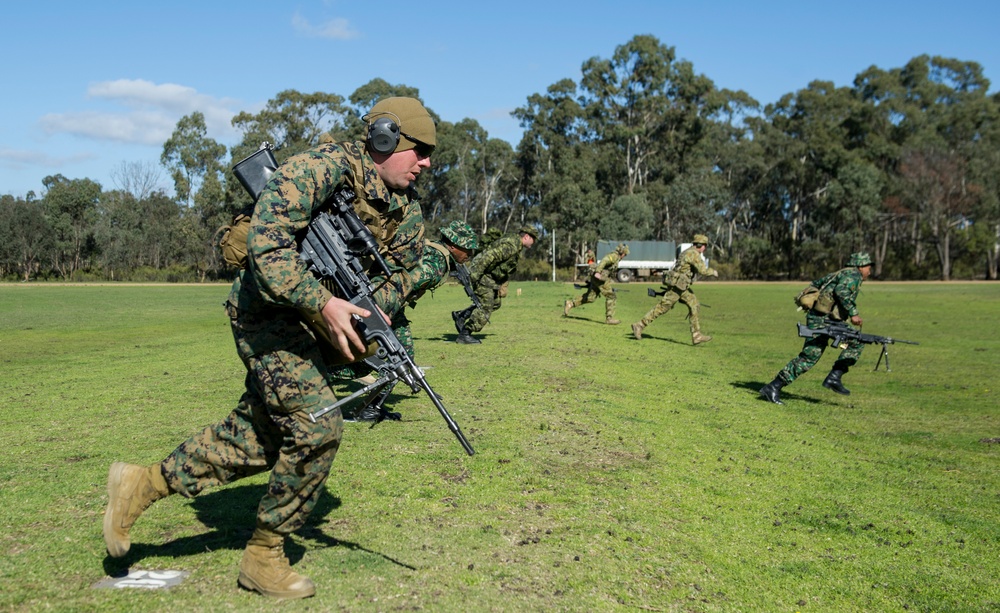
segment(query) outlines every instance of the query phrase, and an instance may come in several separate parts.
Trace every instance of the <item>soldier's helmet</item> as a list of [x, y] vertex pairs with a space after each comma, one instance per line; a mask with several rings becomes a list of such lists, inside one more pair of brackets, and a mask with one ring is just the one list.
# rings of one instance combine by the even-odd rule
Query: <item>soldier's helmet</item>
[[456, 220], [441, 229], [441, 234], [447, 241], [464, 250], [471, 251], [478, 248], [478, 241], [474, 231], [467, 223]]
[[524, 225], [519, 228], [519, 233], [528, 234], [536, 241], [538, 240], [539, 234], [537, 229], [529, 225]]
[[851, 255], [847, 265], [853, 267], [860, 267], [867, 266], [872, 264], [872, 260], [870, 256], [867, 252], [856, 252]]
[[700, 244], [707, 245], [709, 241], [708, 236], [701, 234], [695, 234], [692, 243], [696, 244]]
[[630, 251], [628, 245], [621, 243], [616, 247], [616, 251], [623, 257], [627, 256]]

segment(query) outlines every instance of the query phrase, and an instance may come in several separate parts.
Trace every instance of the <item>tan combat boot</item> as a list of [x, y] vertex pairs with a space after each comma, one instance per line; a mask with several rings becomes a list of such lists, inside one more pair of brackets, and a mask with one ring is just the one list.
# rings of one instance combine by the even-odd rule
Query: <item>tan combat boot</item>
[[621, 323], [622, 322], [612, 316], [606, 318], [606, 324], [609, 325], [617, 325]]
[[123, 557], [130, 548], [129, 530], [136, 520], [149, 505], [171, 493], [157, 463], [149, 466], [140, 466], [116, 461], [110, 468], [108, 480], [108, 492], [109, 500], [103, 523], [103, 533], [108, 553], [115, 558]]
[[692, 336], [693, 345], [697, 345], [703, 343], [711, 341], [713, 337], [708, 335], [705, 335], [700, 332], [694, 332]]
[[262, 528], [257, 528], [247, 545], [240, 564], [238, 583], [245, 588], [273, 598], [284, 599], [308, 598], [315, 595], [315, 584], [308, 578], [300, 575], [292, 570], [283, 550], [284, 536]]
[[641, 340], [644, 327], [642, 323], [638, 322], [631, 325], [632, 331], [634, 336], [636, 340]]
[[564, 304], [564, 316], [569, 316], [569, 313], [571, 309], [575, 307], [574, 301], [570, 300], [566, 300]]

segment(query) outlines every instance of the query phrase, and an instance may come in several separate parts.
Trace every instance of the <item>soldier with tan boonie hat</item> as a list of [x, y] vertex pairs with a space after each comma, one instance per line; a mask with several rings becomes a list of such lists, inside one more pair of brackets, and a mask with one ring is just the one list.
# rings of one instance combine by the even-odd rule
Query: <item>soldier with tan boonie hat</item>
[[718, 272], [708, 266], [703, 254], [709, 241], [705, 234], [695, 234], [692, 241], [692, 246], [682, 252], [673, 269], [664, 275], [663, 290], [663, 298], [638, 322], [632, 324], [633, 335], [637, 341], [641, 339], [643, 329], [659, 316], [665, 314], [678, 302], [686, 305], [689, 311], [689, 321], [693, 344], [697, 345], [711, 341], [713, 337], [703, 334], [700, 329], [699, 302], [691, 287], [697, 274], [708, 276], [718, 276]]
[[572, 309], [594, 301], [600, 296], [605, 297], [605, 324], [610, 325], [617, 325], [621, 323], [615, 316], [617, 296], [613, 288], [613, 280], [617, 272], [619, 264], [630, 252], [628, 245], [624, 243], [619, 243], [616, 248], [605, 256], [590, 270], [585, 291], [581, 296], [564, 301], [564, 316], [568, 317]]

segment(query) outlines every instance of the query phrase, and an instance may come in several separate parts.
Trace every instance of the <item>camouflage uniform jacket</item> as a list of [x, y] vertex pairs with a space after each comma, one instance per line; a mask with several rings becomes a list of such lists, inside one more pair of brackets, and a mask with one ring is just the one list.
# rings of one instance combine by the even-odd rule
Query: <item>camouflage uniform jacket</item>
[[[821, 288], [820, 297], [816, 300], [816, 304], [810, 312], [821, 316], [826, 315], [833, 319], [842, 321], [859, 314], [856, 301], [863, 279], [861, 272], [856, 267], [849, 267], [834, 272], [811, 282], [814, 287]], [[824, 295], [827, 303], [833, 303], [834, 307], [828, 314], [816, 309], [816, 306], [824, 302]]]
[[488, 277], [498, 286], [508, 281], [510, 275], [516, 270], [523, 248], [519, 235], [508, 235], [495, 240], [484, 250], [473, 258], [468, 267], [471, 280], [475, 287], [483, 277]]
[[[617, 270], [622, 257], [618, 251], [613, 251], [600, 260], [594, 268], [591, 274], [590, 283], [598, 286], [612, 279]], [[603, 273], [599, 279], [594, 276], [598, 273]]]
[[[423, 245], [424, 225], [420, 207], [413, 190], [390, 190], [379, 177], [372, 158], [366, 153], [362, 142], [324, 144], [288, 159], [277, 169], [256, 203], [248, 239], [248, 265], [234, 285], [229, 301], [240, 308], [255, 311], [276, 307], [296, 308], [306, 313], [318, 313], [334, 294], [306, 269], [300, 258], [297, 238], [304, 232], [314, 215], [335, 192], [345, 185], [356, 192], [354, 207], [359, 216], [373, 234], [393, 272], [388, 282], [375, 295], [376, 303], [390, 316], [399, 311], [412, 288], [411, 271], [417, 266]], [[381, 279], [374, 277], [373, 286], [378, 287]]]
[[418, 267], [414, 276], [415, 281], [411, 295], [406, 299], [411, 307], [427, 290], [432, 292], [444, 283], [451, 269], [452, 263], [452, 257], [445, 246], [433, 241], [424, 241], [424, 246]]
[[665, 277], [665, 285], [673, 286], [682, 291], [686, 290], [693, 284], [695, 274], [708, 275], [714, 274], [715, 270], [707, 266], [701, 252], [693, 246], [682, 252], [678, 261], [670, 272]]

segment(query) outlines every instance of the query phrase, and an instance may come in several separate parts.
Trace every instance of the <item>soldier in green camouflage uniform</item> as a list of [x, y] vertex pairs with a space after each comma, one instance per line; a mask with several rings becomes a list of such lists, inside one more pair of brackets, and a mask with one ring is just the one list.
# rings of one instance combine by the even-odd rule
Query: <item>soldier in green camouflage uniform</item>
[[597, 263], [589, 275], [586, 292], [578, 298], [565, 301], [564, 306], [564, 316], [568, 317], [571, 309], [595, 300], [599, 295], [605, 297], [606, 325], [616, 325], [621, 323], [615, 316], [617, 295], [614, 290], [612, 281], [617, 271], [620, 261], [630, 253], [627, 244], [621, 243], [610, 253]]
[[456, 311], [452, 313], [458, 335], [456, 342], [463, 344], [477, 344], [482, 342], [470, 334], [479, 331], [487, 324], [492, 313], [500, 308], [505, 293], [503, 289], [516, 268], [523, 251], [530, 248], [538, 238], [538, 231], [530, 226], [522, 226], [517, 235], [505, 236], [497, 239], [472, 259], [468, 268], [475, 293], [480, 301], [482, 308], [472, 306], [462, 311]]
[[[872, 260], [867, 252], [853, 253], [846, 267], [810, 283], [821, 291], [813, 306], [806, 314], [806, 325], [812, 329], [822, 328], [826, 319], [841, 321], [848, 319], [854, 326], [861, 326], [863, 322], [858, 310], [856, 302], [861, 285], [870, 275]], [[805, 339], [801, 352], [786, 365], [769, 384], [760, 389], [760, 396], [777, 404], [783, 404], [780, 398], [780, 390], [816, 365], [827, 347], [830, 339], [822, 334]], [[860, 341], [850, 340], [843, 348], [827, 377], [823, 382], [823, 386], [838, 393], [847, 395], [851, 392], [843, 386], [842, 377], [859, 359], [864, 346]]]
[[664, 276], [664, 296], [640, 321], [632, 325], [633, 335], [637, 340], [641, 339], [643, 329], [659, 316], [669, 311], [678, 301], [686, 305], [689, 311], [689, 319], [693, 345], [711, 341], [713, 337], [700, 333], [700, 306], [697, 298], [691, 288], [696, 274], [707, 276], [718, 276], [718, 272], [707, 266], [703, 256], [708, 240], [706, 235], [699, 234], [694, 236], [693, 245], [684, 251], [671, 271]]
[[[247, 243], [248, 263], [235, 280], [226, 305], [239, 356], [246, 367], [245, 391], [231, 415], [180, 444], [166, 459], [148, 467], [116, 462], [109, 472], [109, 500], [104, 520], [104, 537], [111, 557], [123, 557], [130, 548], [129, 530], [144, 509], [160, 498], [175, 493], [191, 498], [205, 489], [270, 470], [270, 481], [257, 509], [256, 528], [240, 563], [239, 583], [246, 588], [277, 598], [302, 598], [315, 594], [314, 582], [292, 571], [282, 549], [286, 536], [303, 526], [318, 500], [340, 444], [343, 420], [339, 411], [331, 411], [314, 423], [309, 414], [337, 401], [331, 386], [331, 365], [357, 360], [367, 349], [353, 325], [353, 317], [371, 314], [336, 296], [303, 266], [297, 240], [317, 212], [334, 193], [346, 185], [356, 191], [355, 210], [377, 239], [381, 253], [395, 270], [376, 296], [379, 307], [388, 315], [398, 313], [412, 289], [421, 283], [417, 266], [424, 240], [424, 223], [412, 182], [430, 165], [429, 156], [437, 142], [433, 118], [415, 98], [388, 98], [375, 105], [366, 116], [370, 131], [365, 141], [322, 145], [290, 158], [276, 170], [255, 204]], [[378, 140], [387, 131], [397, 142]]]

